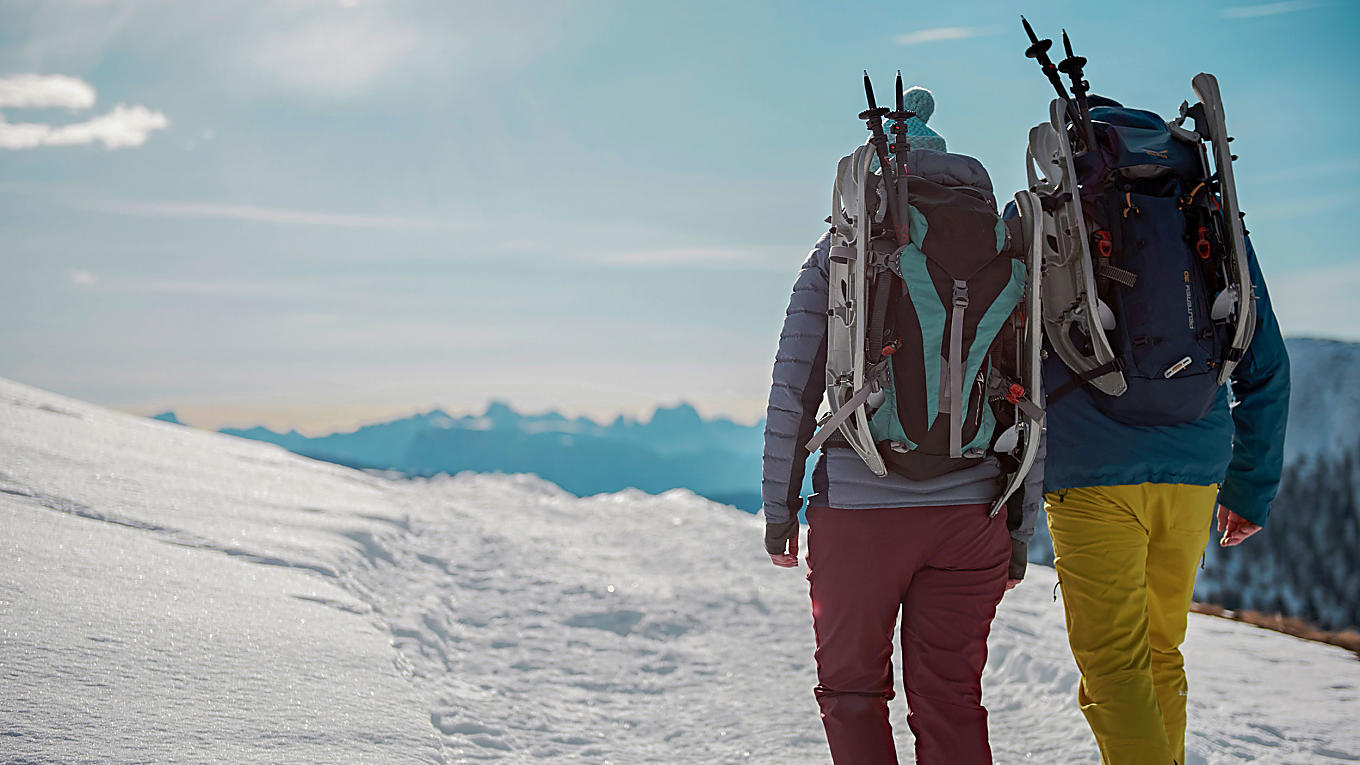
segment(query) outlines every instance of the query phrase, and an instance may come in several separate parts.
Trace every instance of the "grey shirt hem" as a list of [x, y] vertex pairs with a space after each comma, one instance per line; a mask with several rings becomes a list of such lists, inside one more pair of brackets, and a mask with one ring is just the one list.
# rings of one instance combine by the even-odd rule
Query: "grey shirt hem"
[[926, 480], [911, 480], [891, 472], [882, 477], [876, 476], [854, 452], [848, 449], [828, 449], [820, 458], [814, 477], [814, 493], [807, 498], [807, 504], [845, 509], [866, 509], [991, 504], [999, 495], [1001, 470], [996, 458], [986, 458], [978, 465]]

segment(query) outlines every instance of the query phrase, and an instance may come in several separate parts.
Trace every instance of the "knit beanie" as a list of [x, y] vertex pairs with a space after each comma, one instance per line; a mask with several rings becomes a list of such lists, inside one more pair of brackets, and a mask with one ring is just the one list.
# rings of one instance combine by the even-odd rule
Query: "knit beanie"
[[906, 120], [908, 143], [911, 149], [929, 149], [946, 152], [946, 143], [944, 138], [926, 124], [933, 114], [935, 106], [933, 95], [928, 89], [918, 86], [914, 86], [904, 92], [904, 107], [916, 115]]

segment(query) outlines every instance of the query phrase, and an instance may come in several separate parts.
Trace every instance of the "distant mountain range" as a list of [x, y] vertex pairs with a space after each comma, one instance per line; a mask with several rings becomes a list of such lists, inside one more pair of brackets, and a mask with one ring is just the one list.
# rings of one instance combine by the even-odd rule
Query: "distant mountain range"
[[[274, 443], [302, 455], [359, 468], [393, 470], [413, 477], [470, 472], [534, 473], [579, 496], [635, 488], [652, 493], [685, 487], [709, 498], [754, 512], [758, 511], [763, 424], [743, 425], [724, 418], [705, 419], [689, 404], [658, 408], [647, 422], [621, 416], [605, 425], [583, 417], [570, 419], [555, 411], [533, 415], [519, 413], [503, 402], [492, 402], [482, 414], [456, 417], [438, 409], [341, 433], [311, 438], [293, 431], [279, 433], [267, 428], [221, 429], [223, 433]], [[172, 412], [156, 416], [162, 420], [175, 416]]]
[[183, 425], [174, 411], [167, 411], [152, 416], [151, 419], [168, 422], [174, 424]]

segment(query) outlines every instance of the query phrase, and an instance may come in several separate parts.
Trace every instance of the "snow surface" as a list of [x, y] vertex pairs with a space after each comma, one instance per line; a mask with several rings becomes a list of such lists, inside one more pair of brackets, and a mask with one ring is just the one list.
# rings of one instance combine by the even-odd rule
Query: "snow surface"
[[[679, 490], [653, 497], [633, 491], [580, 499], [534, 477], [470, 475], [426, 481], [396, 481], [307, 460], [277, 447], [135, 418], [0, 380], [0, 762], [331, 762], [828, 763], [813, 696], [812, 640], [805, 582], [799, 574], [770, 566], [760, 547], [760, 519]], [[1194, 614], [1186, 648], [1191, 678], [1189, 763], [1336, 763], [1360, 761], [1360, 663], [1343, 650]], [[1075, 703], [1076, 671], [1068, 652], [1053, 571], [1033, 566], [1028, 580], [1004, 599], [993, 632], [985, 690], [997, 763], [1097, 763], [1094, 744]], [[901, 695], [893, 703], [903, 761], [912, 761]]]

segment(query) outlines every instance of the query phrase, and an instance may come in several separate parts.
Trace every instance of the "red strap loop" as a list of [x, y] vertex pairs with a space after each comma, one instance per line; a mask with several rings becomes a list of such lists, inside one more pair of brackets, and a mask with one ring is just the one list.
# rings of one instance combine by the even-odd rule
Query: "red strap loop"
[[1112, 240], [1110, 232], [1103, 230], [1097, 230], [1095, 234], [1097, 241], [1098, 252], [1101, 257], [1107, 258], [1111, 257], [1113, 249]]

